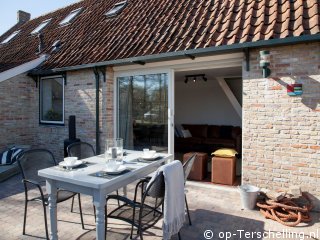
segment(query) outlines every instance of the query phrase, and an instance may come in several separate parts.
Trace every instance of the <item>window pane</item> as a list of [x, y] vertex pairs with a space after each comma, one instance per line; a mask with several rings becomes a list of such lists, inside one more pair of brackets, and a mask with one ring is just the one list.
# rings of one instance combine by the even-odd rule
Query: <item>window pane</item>
[[63, 78], [52, 78], [48, 79], [42, 79], [41, 86], [41, 120], [43, 121], [58, 122], [63, 122]]
[[40, 25], [31, 32], [31, 34], [36, 34], [40, 32], [41, 30], [47, 26], [47, 24], [52, 20], [51, 19], [43, 21]]
[[64, 20], [60, 22], [60, 25], [68, 24], [69, 23], [80, 13], [81, 9], [82, 8], [78, 9], [77, 9], [71, 12]]
[[151, 148], [160, 151], [167, 151], [168, 139], [168, 92], [167, 74], [152, 74], [148, 75], [142, 75], [127, 77], [122, 77], [118, 78], [119, 94], [119, 136], [124, 139], [124, 148], [131, 149], [140, 150], [144, 148]]
[[18, 31], [16, 31], [10, 35], [4, 40], [0, 43], [2, 44], [7, 43], [12, 39], [18, 34], [19, 34], [20, 30]]

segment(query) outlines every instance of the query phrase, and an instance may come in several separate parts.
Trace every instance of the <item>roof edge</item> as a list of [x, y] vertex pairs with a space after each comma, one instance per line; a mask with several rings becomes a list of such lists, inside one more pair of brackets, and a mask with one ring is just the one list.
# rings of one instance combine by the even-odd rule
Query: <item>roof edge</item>
[[5, 71], [0, 73], [0, 82], [2, 82], [7, 80], [11, 78], [29, 71], [32, 69], [33, 69], [41, 64], [47, 59], [48, 55], [41, 55], [40, 57], [25, 63], [18, 66]]
[[190, 57], [190, 55], [199, 57], [204, 56], [234, 52], [239, 52], [247, 48], [251, 48], [266, 47], [275, 46], [288, 45], [318, 41], [320, 41], [320, 33], [312, 35], [305, 35], [297, 37], [290, 37], [282, 39], [277, 39], [265, 40], [254, 42], [247, 42], [238, 44], [226, 45], [215, 47], [204, 48], [198, 49], [193, 49], [175, 52], [171, 52], [153, 55], [149, 55], [136, 57], [113, 60], [106, 61], [73, 66], [64, 67], [60, 68], [56, 68], [49, 70], [32, 70], [31, 74], [39, 75], [48, 74], [59, 72], [78, 70], [89, 68], [100, 67], [105, 66], [124, 65], [137, 63], [142, 62], [155, 62], [180, 59]]

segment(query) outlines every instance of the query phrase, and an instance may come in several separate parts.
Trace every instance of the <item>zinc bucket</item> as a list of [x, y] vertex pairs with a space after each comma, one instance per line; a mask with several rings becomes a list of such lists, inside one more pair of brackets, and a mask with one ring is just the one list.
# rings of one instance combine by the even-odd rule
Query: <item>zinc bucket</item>
[[260, 189], [258, 187], [250, 185], [241, 185], [239, 188], [241, 198], [242, 206], [245, 209], [253, 210], [255, 208], [257, 200], [257, 197]]

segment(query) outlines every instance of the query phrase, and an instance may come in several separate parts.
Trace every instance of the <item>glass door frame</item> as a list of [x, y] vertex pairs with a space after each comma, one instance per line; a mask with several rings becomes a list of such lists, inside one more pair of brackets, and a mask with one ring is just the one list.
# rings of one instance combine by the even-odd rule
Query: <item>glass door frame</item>
[[119, 137], [119, 121], [118, 117], [119, 103], [119, 91], [117, 79], [119, 77], [127, 77], [139, 75], [160, 74], [167, 74], [168, 78], [168, 153], [174, 155], [174, 70], [166, 68], [160, 68], [156, 69], [146, 69], [136, 70], [124, 71], [114, 72], [114, 97], [113, 95], [114, 102], [113, 104], [114, 108], [113, 113], [114, 129], [113, 129], [115, 137]]

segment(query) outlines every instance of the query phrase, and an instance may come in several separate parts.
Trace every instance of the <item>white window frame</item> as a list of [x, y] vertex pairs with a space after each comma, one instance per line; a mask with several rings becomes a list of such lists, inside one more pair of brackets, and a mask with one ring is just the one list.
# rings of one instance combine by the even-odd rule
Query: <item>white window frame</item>
[[[42, 77], [40, 78], [39, 97], [39, 120], [40, 124], [55, 125], [64, 125], [65, 113], [65, 77], [61, 75], [53, 75], [55, 76]], [[48, 121], [42, 120], [42, 84], [42, 80], [51, 79], [53, 78], [62, 78], [63, 82], [62, 87], [63, 96], [62, 111], [62, 121]]]
[[70, 12], [59, 24], [60, 26], [64, 26], [69, 24], [82, 12], [83, 8], [79, 8], [77, 9], [76, 9]]
[[[125, 8], [127, 4], [127, 0], [117, 3], [106, 13], [104, 14], [108, 17], [113, 17], [117, 15]], [[117, 9], [119, 10], [114, 11], [115, 8], [119, 6], [122, 5], [121, 8]]]
[[34, 35], [39, 33], [50, 23], [51, 19], [46, 19], [48, 20], [41, 21], [43, 22], [39, 24], [31, 33], [31, 35]]
[[5, 39], [1, 42], [1, 44], [5, 44], [9, 42], [19, 34], [21, 30], [17, 30], [19, 31], [16, 31], [11, 34]]
[[119, 121], [118, 117], [119, 99], [119, 89], [118, 85], [117, 78], [122, 77], [127, 77], [140, 75], [163, 74], [168, 74], [168, 154], [174, 154], [174, 70], [167, 68], [157, 68], [159, 69], [154, 69], [131, 71], [123, 71], [114, 73], [114, 103], [113, 101], [114, 106], [113, 117], [114, 125], [114, 129], [113, 129], [115, 137], [119, 137]]

